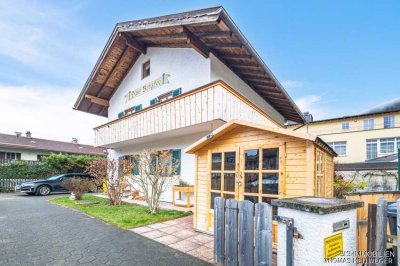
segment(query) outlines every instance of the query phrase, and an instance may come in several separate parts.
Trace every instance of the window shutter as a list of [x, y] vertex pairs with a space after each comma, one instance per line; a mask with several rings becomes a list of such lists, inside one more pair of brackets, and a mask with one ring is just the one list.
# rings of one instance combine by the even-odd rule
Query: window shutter
[[181, 88], [179, 88], [172, 91], [172, 97], [175, 97], [180, 95], [181, 93]]
[[118, 113], [118, 118], [121, 118], [125, 116], [125, 112], [122, 112]]
[[157, 103], [157, 98], [152, 99], [150, 101], [150, 105], [153, 105]]
[[173, 174], [180, 175], [181, 173], [181, 150], [179, 149], [175, 149], [177, 150], [172, 150], [172, 156], [173, 160], [172, 163], [174, 164], [178, 164], [177, 168], [176, 169]]
[[142, 104], [138, 104], [140, 105], [136, 105], [135, 108], [135, 112], [137, 112], [141, 110], [142, 108]]

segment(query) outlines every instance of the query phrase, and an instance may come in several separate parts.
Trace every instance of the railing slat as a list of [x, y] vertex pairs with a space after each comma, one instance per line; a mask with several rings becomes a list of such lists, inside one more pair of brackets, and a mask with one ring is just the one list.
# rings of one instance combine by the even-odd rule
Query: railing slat
[[256, 226], [255, 233], [255, 242], [254, 265], [265, 265], [269, 266], [272, 265], [272, 208], [269, 204], [265, 203], [257, 203], [255, 206], [255, 222]]
[[254, 250], [254, 204], [251, 202], [246, 200], [239, 202], [239, 265], [248, 266], [253, 266]]
[[231, 266], [237, 266], [238, 262], [238, 204], [236, 200], [232, 199], [228, 199], [226, 202], [226, 210], [225, 233], [225, 265]]
[[382, 197], [378, 199], [377, 207], [376, 222], [376, 244], [375, 244], [378, 256], [380, 258], [376, 264], [378, 266], [382, 266], [386, 265], [385, 260], [386, 247], [387, 237], [387, 200]]
[[225, 235], [224, 231], [225, 217], [225, 202], [224, 198], [220, 197], [216, 197], [214, 201], [214, 261], [217, 263], [222, 263], [224, 262], [225, 252]]

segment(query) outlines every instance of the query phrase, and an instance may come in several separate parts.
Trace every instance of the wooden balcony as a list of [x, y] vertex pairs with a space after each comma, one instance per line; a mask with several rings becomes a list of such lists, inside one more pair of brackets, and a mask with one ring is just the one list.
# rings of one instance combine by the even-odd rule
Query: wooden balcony
[[272, 126], [277, 126], [268, 116], [253, 104], [237, 92], [222, 81], [217, 81], [163, 102], [146, 108], [140, 111], [107, 123], [101, 126], [95, 128], [95, 146], [100, 146], [113, 148], [116, 144], [139, 138], [181, 129], [206, 123], [211, 121], [218, 120], [228, 121], [234, 119], [239, 119], [256, 123], [266, 124]]

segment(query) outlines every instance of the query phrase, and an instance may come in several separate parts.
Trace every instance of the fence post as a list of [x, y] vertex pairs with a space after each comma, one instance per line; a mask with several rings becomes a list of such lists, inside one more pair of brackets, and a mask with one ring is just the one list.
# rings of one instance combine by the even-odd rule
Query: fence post
[[214, 261], [217, 263], [223, 263], [224, 261], [225, 254], [224, 250], [225, 246], [224, 239], [225, 241], [224, 227], [225, 219], [225, 202], [224, 198], [220, 197], [216, 197], [214, 201]]
[[232, 265], [237, 266], [238, 262], [238, 204], [236, 200], [232, 199], [228, 199], [226, 202], [226, 209], [225, 232], [225, 265]]
[[257, 265], [268, 265], [268, 266], [272, 265], [272, 208], [269, 204], [265, 203], [257, 203], [255, 206], [255, 222], [256, 226], [255, 235], [255, 245], [254, 264]]
[[385, 260], [386, 247], [387, 237], [387, 200], [382, 197], [378, 199], [377, 207], [376, 222], [376, 248], [378, 256], [378, 262], [375, 264], [378, 266], [382, 266], [386, 265]]
[[254, 204], [251, 202], [246, 200], [239, 202], [239, 263], [240, 266], [253, 266], [253, 261], [254, 255], [253, 251], [254, 247]]

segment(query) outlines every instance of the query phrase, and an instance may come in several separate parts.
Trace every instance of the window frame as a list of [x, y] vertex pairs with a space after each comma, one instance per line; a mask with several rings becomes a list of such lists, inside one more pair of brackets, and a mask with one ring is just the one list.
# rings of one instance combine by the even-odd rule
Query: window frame
[[[333, 142], [329, 142], [327, 143], [331, 148], [335, 150], [335, 151], [338, 155], [338, 156], [342, 157], [347, 156], [347, 141], [335, 141]], [[344, 154], [339, 153], [336, 149], [337, 148], [342, 146], [344, 146]]]
[[364, 119], [363, 122], [363, 129], [366, 130], [373, 130], [375, 127], [375, 123], [373, 122], [375, 122], [373, 118], [368, 118], [370, 119]]
[[[395, 126], [395, 116], [393, 115], [387, 115], [389, 116], [384, 116], [383, 120], [385, 121], [383, 123], [384, 125], [385, 130], [387, 128], [394, 128]], [[386, 120], [389, 119], [391, 120]]]
[[[150, 58], [149, 60], [148, 58], [148, 60], [142, 63], [142, 69], [141, 67], [142, 73], [141, 78], [142, 80], [150, 76], [151, 72]], [[145, 69], [148, 65], [148, 72], [147, 74], [147, 70]]]
[[[349, 130], [350, 129], [350, 125], [349, 121], [345, 121], [347, 122], [342, 122], [342, 130]], [[346, 125], [348, 126], [345, 126]]]

